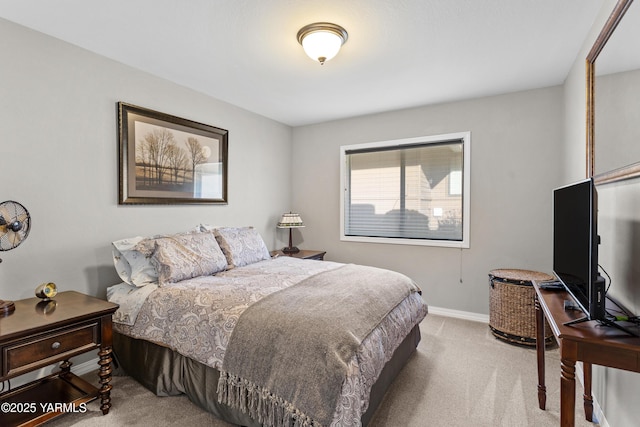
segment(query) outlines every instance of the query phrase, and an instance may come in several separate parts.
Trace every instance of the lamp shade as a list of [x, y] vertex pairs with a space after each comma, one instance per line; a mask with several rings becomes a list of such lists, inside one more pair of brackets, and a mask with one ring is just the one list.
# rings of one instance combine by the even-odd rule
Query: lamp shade
[[294, 254], [300, 251], [298, 248], [293, 246], [292, 241], [292, 228], [303, 228], [304, 226], [303, 222], [299, 214], [290, 212], [282, 214], [281, 218], [277, 225], [278, 228], [282, 228], [289, 229], [289, 245], [281, 250], [286, 254]]
[[342, 45], [346, 42], [348, 35], [345, 29], [338, 25], [324, 22], [307, 25], [299, 31], [297, 36], [298, 42], [302, 45], [305, 52], [311, 59], [316, 60], [322, 64], [326, 61], [331, 59], [337, 55]]
[[299, 214], [297, 213], [283, 213], [281, 218], [277, 225], [278, 228], [303, 228], [304, 224]]

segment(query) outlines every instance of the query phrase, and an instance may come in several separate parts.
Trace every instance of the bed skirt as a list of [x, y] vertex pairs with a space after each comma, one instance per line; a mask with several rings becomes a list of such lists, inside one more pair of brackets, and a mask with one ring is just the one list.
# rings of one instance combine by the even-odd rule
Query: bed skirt
[[[200, 363], [171, 350], [148, 341], [132, 338], [114, 331], [113, 336], [113, 349], [117, 365], [138, 382], [158, 396], [169, 396], [186, 394], [192, 402], [221, 419], [231, 423], [249, 427], [261, 427], [258, 423], [247, 415], [217, 401], [218, 370]], [[372, 387], [368, 409], [362, 416], [362, 425], [366, 426], [372, 418], [386, 391], [414, 351], [421, 339], [419, 325], [416, 325], [395, 351], [392, 358], [384, 367], [378, 379]]]

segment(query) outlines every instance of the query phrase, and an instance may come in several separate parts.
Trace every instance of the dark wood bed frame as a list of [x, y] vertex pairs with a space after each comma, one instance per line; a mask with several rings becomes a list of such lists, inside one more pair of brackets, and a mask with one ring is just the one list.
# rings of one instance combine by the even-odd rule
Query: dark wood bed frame
[[[192, 402], [221, 419], [231, 423], [249, 427], [261, 427], [258, 423], [247, 415], [217, 402], [217, 388], [219, 371], [181, 355], [168, 348], [150, 342], [129, 337], [113, 331], [113, 346], [116, 365], [144, 386], [158, 396], [168, 396], [186, 394]], [[388, 388], [414, 352], [421, 338], [419, 325], [416, 325], [395, 351], [390, 361], [386, 364], [371, 391], [369, 407], [362, 417], [362, 425], [367, 426], [381, 402]]]

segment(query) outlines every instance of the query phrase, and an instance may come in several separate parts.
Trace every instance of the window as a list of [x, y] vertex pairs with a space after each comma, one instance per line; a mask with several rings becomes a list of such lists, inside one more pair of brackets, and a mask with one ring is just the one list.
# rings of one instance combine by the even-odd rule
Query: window
[[343, 193], [341, 200], [341, 240], [384, 243], [442, 246], [469, 248], [470, 132], [459, 133], [370, 143], [341, 146], [341, 186]]

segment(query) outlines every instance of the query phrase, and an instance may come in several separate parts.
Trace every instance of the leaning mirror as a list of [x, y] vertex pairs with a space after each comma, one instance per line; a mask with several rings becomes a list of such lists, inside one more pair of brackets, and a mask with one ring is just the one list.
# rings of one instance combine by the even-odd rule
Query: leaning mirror
[[633, 0], [619, 0], [591, 50], [587, 58], [587, 174], [594, 177], [595, 181], [599, 184], [640, 176], [640, 51], [637, 44], [640, 39], [640, 6], [632, 4]]

